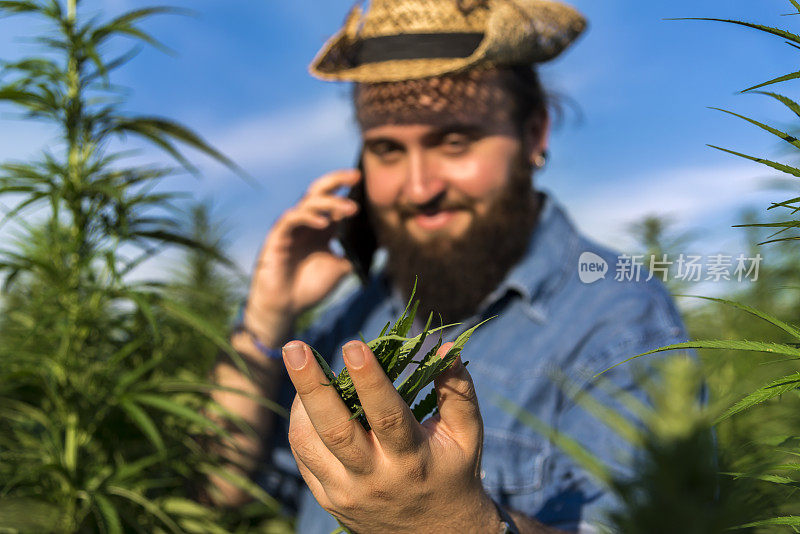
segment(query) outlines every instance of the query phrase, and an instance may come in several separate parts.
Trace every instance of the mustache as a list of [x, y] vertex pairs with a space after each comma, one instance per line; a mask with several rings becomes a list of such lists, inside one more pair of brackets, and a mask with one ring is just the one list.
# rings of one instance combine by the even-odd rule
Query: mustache
[[423, 204], [410, 203], [406, 202], [400, 203], [395, 207], [400, 216], [406, 218], [433, 212], [466, 209], [471, 208], [471, 204], [463, 200], [447, 197], [447, 192], [445, 191]]

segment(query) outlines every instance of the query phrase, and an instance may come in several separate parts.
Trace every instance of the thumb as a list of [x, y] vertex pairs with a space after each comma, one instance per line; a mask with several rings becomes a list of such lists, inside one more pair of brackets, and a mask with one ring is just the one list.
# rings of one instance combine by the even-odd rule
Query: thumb
[[[481, 441], [483, 425], [477, 397], [472, 378], [463, 363], [459, 354], [448, 369], [435, 378], [434, 384], [436, 389], [440, 420], [450, 431], [459, 436]], [[446, 355], [453, 343], [447, 343], [440, 348], [437, 354], [442, 358]]]

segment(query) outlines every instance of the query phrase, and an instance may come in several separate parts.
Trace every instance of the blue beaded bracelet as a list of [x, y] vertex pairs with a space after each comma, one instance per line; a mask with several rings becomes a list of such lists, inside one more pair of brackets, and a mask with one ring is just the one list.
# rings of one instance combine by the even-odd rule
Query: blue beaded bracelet
[[282, 360], [282, 351], [279, 349], [275, 349], [268, 347], [262, 342], [258, 338], [255, 334], [244, 325], [244, 312], [246, 307], [247, 301], [245, 300], [240, 307], [232, 329], [232, 334], [239, 333], [239, 332], [247, 334], [259, 352], [268, 358], [276, 360]]

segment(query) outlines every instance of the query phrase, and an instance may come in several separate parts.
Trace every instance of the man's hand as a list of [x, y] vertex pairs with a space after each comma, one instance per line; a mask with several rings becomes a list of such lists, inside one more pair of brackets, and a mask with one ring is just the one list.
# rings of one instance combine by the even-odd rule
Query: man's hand
[[[324, 385], [328, 381], [306, 344], [295, 340], [282, 348], [288, 373], [298, 392], [291, 410], [289, 443], [302, 475], [319, 504], [355, 533], [443, 532], [499, 533], [501, 522], [492, 502], [482, 487], [479, 474], [483, 436], [483, 425], [472, 380], [459, 358], [435, 382], [440, 413], [420, 424], [397, 392], [367, 345], [359, 341], [348, 342], [343, 349], [345, 362], [371, 427], [369, 432], [354, 418], [333, 387]], [[452, 343], [441, 346], [438, 355], [443, 358]]]
[[330, 245], [339, 221], [356, 214], [360, 208], [354, 201], [335, 195], [338, 190], [355, 185], [362, 178], [358, 170], [343, 170], [326, 174], [312, 183], [297, 205], [284, 212], [267, 235], [254, 270], [247, 306], [244, 315], [244, 323], [265, 345], [276, 347], [286, 341], [292, 326], [299, 314], [318, 303], [332, 291], [338, 282], [353, 270], [350, 262], [332, 251]]

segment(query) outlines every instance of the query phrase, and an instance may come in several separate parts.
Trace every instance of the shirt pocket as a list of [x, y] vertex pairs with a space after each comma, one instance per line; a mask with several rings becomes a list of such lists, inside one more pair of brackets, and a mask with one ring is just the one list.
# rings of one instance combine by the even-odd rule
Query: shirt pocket
[[547, 459], [550, 447], [546, 440], [538, 440], [534, 437], [514, 434], [507, 431], [485, 428], [484, 433], [484, 442], [481, 475], [483, 486], [490, 496], [499, 503], [513, 508], [521, 512], [532, 514], [541, 506], [541, 498]]

